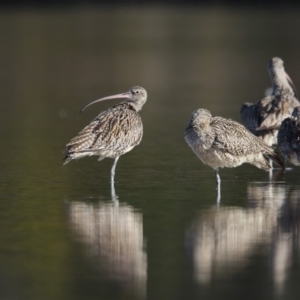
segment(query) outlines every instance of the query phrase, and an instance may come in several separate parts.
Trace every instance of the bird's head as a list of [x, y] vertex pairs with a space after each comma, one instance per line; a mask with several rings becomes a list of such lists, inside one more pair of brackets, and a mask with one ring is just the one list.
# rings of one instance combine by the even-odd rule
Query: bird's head
[[124, 93], [114, 95], [101, 98], [94, 101], [88, 104], [79, 111], [81, 112], [84, 110], [89, 106], [98, 102], [106, 100], [121, 98], [127, 99], [122, 102], [129, 102], [133, 106], [136, 111], [140, 111], [147, 100], [147, 93], [145, 89], [141, 87], [137, 86], [134, 86], [128, 91]]
[[278, 87], [284, 89], [288, 89], [294, 92], [295, 96], [297, 95], [297, 91], [295, 86], [292, 80], [289, 75], [285, 72], [284, 63], [282, 59], [278, 57], [274, 57], [269, 61], [268, 68], [269, 74], [273, 85], [273, 89]]
[[211, 121], [212, 116], [210, 112], [206, 109], [201, 109], [198, 109], [193, 112], [190, 120], [190, 124], [193, 126], [200, 127], [205, 127], [209, 125]]
[[138, 86], [134, 86], [126, 93], [124, 93], [128, 95], [128, 98], [123, 102], [129, 102], [132, 104], [136, 111], [140, 111], [147, 100], [147, 91], [142, 87]]

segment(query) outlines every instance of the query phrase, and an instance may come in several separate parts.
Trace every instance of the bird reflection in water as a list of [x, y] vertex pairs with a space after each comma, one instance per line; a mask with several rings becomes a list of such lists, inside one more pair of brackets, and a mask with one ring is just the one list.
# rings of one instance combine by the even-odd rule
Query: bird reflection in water
[[131, 290], [140, 297], [144, 297], [146, 293], [147, 269], [147, 256], [144, 250], [143, 227], [143, 221], [142, 214], [129, 205], [123, 203], [119, 203], [113, 184], [111, 189], [112, 201], [100, 201], [91, 203], [85, 202], [71, 202], [68, 206], [68, 210], [69, 222], [75, 237], [86, 246], [86, 254], [92, 262], [94, 266], [96, 265], [100, 270], [105, 272], [106, 277], [116, 281], [127, 289]]
[[293, 265], [294, 251], [299, 252], [300, 244], [300, 238], [299, 234], [300, 224], [300, 187], [292, 187], [288, 193], [286, 201], [281, 208], [280, 214], [279, 216], [277, 230], [274, 234], [274, 238], [271, 246], [272, 252], [272, 270], [273, 278], [275, 283], [276, 291], [279, 295], [283, 292], [285, 281], [289, 274], [290, 269]]
[[[284, 183], [260, 182], [249, 183], [247, 190], [248, 202], [248, 208], [230, 207], [214, 207], [205, 212], [186, 232], [187, 245], [191, 251], [195, 278], [201, 284], [209, 284], [213, 276], [224, 277], [244, 268], [250, 262], [250, 258], [259, 253], [266, 255], [271, 263], [270, 267], [276, 293], [281, 294], [292, 263], [292, 253], [295, 248], [299, 249], [300, 245], [299, 231], [300, 227], [300, 190], [296, 189], [291, 193]], [[267, 249], [263, 254], [261, 249]]]

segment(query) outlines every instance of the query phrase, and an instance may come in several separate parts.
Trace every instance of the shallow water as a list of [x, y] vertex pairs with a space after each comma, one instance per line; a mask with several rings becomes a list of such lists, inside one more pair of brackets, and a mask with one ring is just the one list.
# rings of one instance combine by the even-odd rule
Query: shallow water
[[[0, 16], [2, 104], [0, 125], [2, 155], [0, 161], [0, 296], [4, 299], [198, 299], [298, 299], [300, 291], [299, 230], [300, 197], [299, 168], [293, 168], [280, 175], [275, 169], [273, 180], [263, 171], [247, 165], [238, 168], [221, 170], [222, 185], [220, 206], [216, 202], [216, 185], [213, 171], [201, 163], [184, 142], [183, 133], [192, 111], [201, 107], [209, 109], [212, 113], [240, 121], [239, 110], [241, 103], [259, 100], [270, 83], [266, 68], [268, 60], [275, 55], [284, 58], [287, 71], [297, 85], [300, 80], [298, 47], [300, 40], [298, 11], [211, 9], [123, 8], [113, 9], [97, 7], [68, 10], [2, 12]], [[96, 158], [86, 158], [62, 167], [64, 145], [99, 112], [117, 102], [100, 103], [79, 114], [79, 109], [93, 99], [128, 90], [133, 84], [147, 88], [149, 99], [141, 113], [144, 125], [144, 136], [141, 145], [119, 159], [116, 172], [115, 192], [111, 190], [109, 173], [113, 160], [97, 162]]]

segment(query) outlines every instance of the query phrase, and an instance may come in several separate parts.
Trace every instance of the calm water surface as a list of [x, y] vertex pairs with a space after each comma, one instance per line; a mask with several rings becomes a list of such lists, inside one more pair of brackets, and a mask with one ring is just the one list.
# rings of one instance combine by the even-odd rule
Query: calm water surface
[[[275, 55], [283, 58], [288, 72], [299, 87], [300, 81], [300, 30], [299, 11], [290, 9], [285, 11], [210, 9], [122, 8], [112, 9], [98, 7], [67, 10], [1, 12], [0, 23], [0, 73], [2, 104], [0, 126], [2, 155], [0, 161], [0, 299], [173, 299], [299, 299], [300, 257], [300, 196], [299, 169], [294, 168], [269, 180], [268, 174], [251, 166], [221, 170], [222, 183], [221, 204], [217, 207], [214, 172], [200, 162], [184, 142], [183, 133], [192, 111], [201, 107], [209, 109], [212, 113], [240, 121], [239, 110], [241, 103], [260, 100], [270, 83], [266, 68], [268, 60]], [[98, 161], [94, 158], [88, 158], [62, 166], [64, 145], [101, 111], [117, 102], [100, 103], [79, 114], [79, 109], [89, 102], [103, 96], [126, 91], [133, 85], [141, 85], [147, 89], [150, 98], [141, 113], [145, 132], [141, 145], [121, 158], [117, 166], [115, 190], [111, 190], [109, 179], [112, 160]]]

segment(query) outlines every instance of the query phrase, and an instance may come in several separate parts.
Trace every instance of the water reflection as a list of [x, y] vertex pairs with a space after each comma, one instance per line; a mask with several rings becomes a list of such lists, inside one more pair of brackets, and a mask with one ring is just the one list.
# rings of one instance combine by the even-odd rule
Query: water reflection
[[281, 295], [292, 264], [293, 251], [299, 249], [300, 245], [299, 233], [300, 225], [299, 205], [300, 201], [300, 188], [292, 189], [286, 185], [274, 182], [253, 182], [248, 185], [247, 191], [248, 203], [248, 208], [230, 207], [213, 207], [200, 216], [187, 232], [187, 240], [191, 250], [194, 269], [194, 277], [201, 284], [209, 284], [214, 276], [228, 276], [245, 267], [255, 253], [266, 255], [271, 263], [270, 267], [276, 293]]
[[107, 278], [113, 279], [142, 298], [146, 293], [147, 267], [147, 256], [144, 250], [143, 227], [143, 221], [142, 214], [136, 211], [132, 206], [119, 202], [112, 185], [112, 201], [83, 202], [72, 202], [68, 204], [68, 212], [69, 222], [75, 237], [78, 240], [86, 246], [86, 255], [94, 266], [98, 267], [100, 271], [104, 271]]

